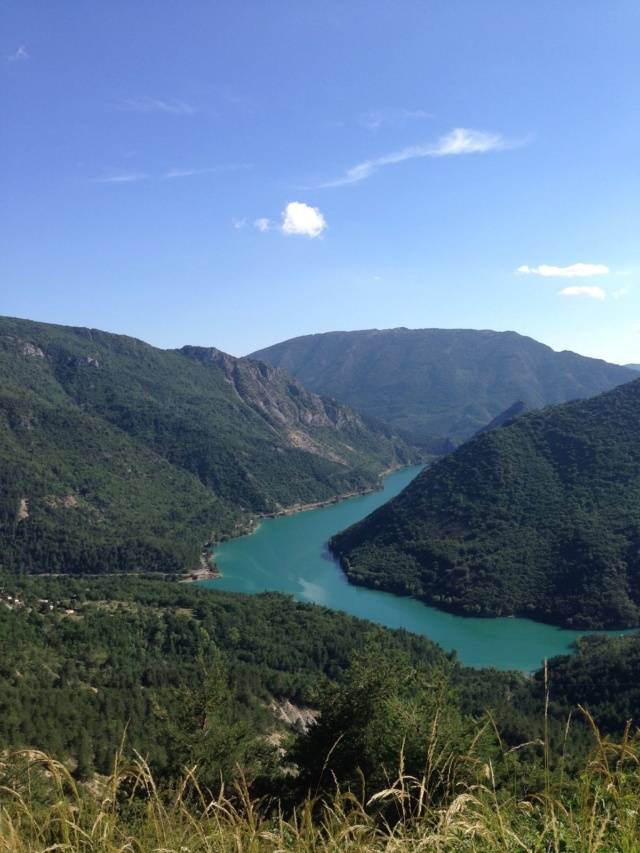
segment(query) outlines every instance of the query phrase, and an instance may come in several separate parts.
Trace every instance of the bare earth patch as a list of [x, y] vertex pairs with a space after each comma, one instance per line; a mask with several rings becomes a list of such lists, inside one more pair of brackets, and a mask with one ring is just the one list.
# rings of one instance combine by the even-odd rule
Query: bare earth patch
[[317, 441], [307, 434], [301, 431], [293, 429], [288, 429], [288, 436], [293, 446], [340, 464], [347, 465], [346, 461], [342, 458], [330, 448]]

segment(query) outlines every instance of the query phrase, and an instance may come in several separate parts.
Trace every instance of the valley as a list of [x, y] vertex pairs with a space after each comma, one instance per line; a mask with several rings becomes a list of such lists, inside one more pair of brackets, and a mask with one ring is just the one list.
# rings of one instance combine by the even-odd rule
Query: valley
[[[625, 722], [637, 709], [640, 651], [637, 635], [619, 630], [638, 627], [637, 579], [640, 381], [628, 370], [575, 356], [568, 376], [566, 359], [546, 364], [547, 377], [559, 396], [592, 397], [550, 406], [516, 382], [495, 382], [495, 395], [475, 405], [451, 393], [445, 418], [441, 396], [420, 405], [441, 414], [418, 424], [409, 413], [393, 427], [332, 398], [319, 396], [279, 367], [197, 346], [163, 352], [133, 338], [3, 317], [0, 321], [0, 564], [0, 744], [7, 759], [0, 767], [0, 782], [12, 790], [33, 772], [20, 763], [21, 748], [59, 756], [74, 785], [84, 785], [110, 773], [116, 743], [127, 760], [142, 756], [157, 783], [172, 789], [187, 766], [197, 765], [199, 782], [216, 797], [249, 774], [253, 791], [295, 810], [312, 786], [328, 804], [338, 787], [355, 792], [361, 767], [373, 796], [380, 796], [401, 749], [406, 773], [422, 773], [424, 734], [438, 724], [438, 753], [457, 765], [456, 785], [474, 784], [474, 762], [496, 761], [498, 791], [515, 784], [520, 797], [541, 789], [539, 744], [544, 742], [547, 780], [575, 779], [594, 741], [590, 720], [597, 719], [603, 737], [625, 737]], [[439, 357], [429, 369], [431, 388], [448, 386]], [[205, 565], [222, 576], [187, 584], [174, 581], [199, 575]], [[276, 711], [281, 705], [300, 709], [288, 725]], [[476, 333], [511, 347], [515, 339]], [[592, 628], [609, 628], [609, 634], [581, 636]], [[328, 539], [344, 573], [327, 551]], [[620, 386], [600, 393], [599, 383]]]
[[0, 267], [0, 853], [640, 853], [640, 181], [636, 92], [640, 87], [638, 0], [584, 2], [249, 0], [106, 2], [6, 0], [2, 4], [2, 184], [4, 196]]
[[173, 574], [198, 567], [207, 545], [249, 530], [257, 517], [298, 505], [324, 501], [377, 487], [381, 470], [427, 460], [439, 452], [438, 443], [396, 432], [387, 425], [364, 421], [353, 409], [310, 393], [283, 371], [209, 350], [187, 347], [180, 351], [160, 351], [140, 341], [87, 329], [73, 329], [5, 318], [0, 321], [0, 410], [4, 426], [0, 434], [0, 458], [5, 484], [0, 500], [0, 531], [5, 569], [11, 572], [97, 572], [154, 570]]
[[333, 506], [263, 521], [251, 535], [221, 543], [215, 550], [215, 560], [222, 576], [203, 582], [208, 589], [228, 592], [257, 594], [272, 591], [292, 596], [295, 600], [329, 607], [395, 629], [402, 629], [428, 638], [456, 657], [463, 665], [476, 668], [494, 667], [499, 670], [518, 670], [528, 674], [540, 668], [545, 658], [571, 653], [581, 632], [523, 618], [484, 618], [457, 615], [425, 604], [415, 598], [382, 591], [382, 586], [353, 584], [327, 550], [327, 540], [339, 531], [352, 525], [387, 503], [412, 482], [419, 472], [420, 467], [404, 469], [385, 478], [382, 491], [343, 501]]

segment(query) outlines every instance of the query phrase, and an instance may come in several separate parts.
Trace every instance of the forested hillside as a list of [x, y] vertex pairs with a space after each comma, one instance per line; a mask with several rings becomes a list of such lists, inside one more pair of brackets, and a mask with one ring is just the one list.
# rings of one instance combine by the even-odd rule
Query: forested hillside
[[246, 530], [254, 516], [375, 487], [382, 470], [424, 459], [437, 448], [418, 439], [408, 441], [384, 425], [365, 420], [355, 411], [307, 392], [298, 382], [280, 370], [257, 362], [232, 358], [216, 350], [187, 347], [180, 351], [162, 351], [135, 339], [87, 329], [77, 329], [2, 318], [0, 330], [0, 565], [13, 572], [106, 572], [140, 570], [180, 571], [198, 566], [205, 544]]
[[295, 376], [310, 390], [343, 400], [361, 411], [415, 432], [452, 438], [457, 442], [465, 440], [519, 400], [534, 408], [578, 398], [590, 397], [633, 379], [636, 375], [627, 368], [568, 352], [555, 352], [549, 347], [516, 333], [484, 330], [412, 329], [393, 329], [315, 334], [292, 339], [255, 352], [253, 356], [278, 366]]
[[[254, 742], [257, 735], [280, 728], [271, 705], [288, 701], [305, 705], [313, 690], [342, 676], [354, 651], [363, 649], [372, 625], [337, 612], [298, 603], [278, 593], [249, 597], [145, 578], [46, 578], [18, 580], [0, 576], [0, 646], [4, 649], [0, 666], [0, 748], [32, 747], [85, 764], [84, 772], [109, 773], [114, 753], [126, 732], [127, 755], [135, 749], [145, 755], [157, 774], [181, 773], [179, 745], [173, 742], [170, 720], [177, 721], [188, 695], [203, 694], [206, 689], [217, 690], [219, 725], [217, 734], [229, 748], [223, 767], [231, 773], [239, 754], [232, 752], [230, 732], [238, 725], [244, 734], [243, 743]], [[430, 641], [401, 632], [382, 632], [389, 649], [401, 650], [422, 663], [445, 665], [449, 657]]]
[[[385, 775], [397, 766], [404, 745], [407, 772], [420, 774], [434, 714], [442, 713], [439, 746], [450, 752], [468, 750], [491, 711], [502, 739], [510, 747], [547, 735], [554, 747], [564, 747], [566, 761], [581, 760], [592, 742], [585, 718], [577, 716], [567, 742], [566, 721], [579, 703], [593, 713], [605, 733], [618, 737], [635, 708], [640, 678], [640, 644], [637, 637], [584, 640], [577, 655], [550, 660], [546, 684], [542, 670], [533, 679], [521, 673], [468, 669], [425, 637], [383, 629], [353, 617], [273, 593], [250, 597], [149, 578], [18, 578], [0, 575], [0, 749], [38, 748], [64, 761], [79, 779], [110, 772], [115, 750], [123, 742], [125, 757], [143, 754], [157, 778], [175, 782], [185, 767], [199, 762], [201, 782], [213, 788], [236, 777], [240, 761], [275, 791], [302, 798], [309, 788], [332, 790], [334, 783], [359, 788], [358, 767], [365, 772], [371, 793], [386, 784]], [[533, 747], [523, 756], [521, 785], [535, 783], [539, 752]], [[276, 731], [288, 736], [287, 756], [267, 747], [260, 738]], [[297, 764], [301, 775], [282, 788], [281, 766], [289, 760]], [[494, 753], [493, 736], [482, 740], [481, 751], [487, 759]], [[278, 705], [288, 711], [293, 727], [277, 709]], [[311, 715], [294, 717], [302, 708], [316, 712]], [[546, 689], [551, 703], [544, 715]]]
[[640, 379], [590, 400], [577, 401], [521, 415], [469, 442], [421, 473], [400, 495], [356, 525], [331, 539], [331, 546], [352, 582], [415, 596], [437, 606], [464, 614], [491, 616], [521, 615], [568, 626], [594, 628], [635, 627], [640, 624]]

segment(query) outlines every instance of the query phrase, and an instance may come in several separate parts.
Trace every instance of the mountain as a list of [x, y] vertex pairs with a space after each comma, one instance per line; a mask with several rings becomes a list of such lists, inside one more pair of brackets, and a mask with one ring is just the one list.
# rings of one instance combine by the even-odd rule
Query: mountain
[[628, 364], [624, 366], [628, 369], [640, 372], [640, 364]]
[[306, 391], [300, 383], [277, 368], [203, 348], [162, 351], [138, 340], [94, 330], [50, 325], [0, 317], [0, 564], [14, 572], [97, 572], [159, 569], [173, 572], [197, 565], [205, 543], [246, 531], [252, 517], [375, 487], [382, 470], [424, 459], [428, 449], [422, 441], [411, 446], [387, 426], [365, 420], [354, 410]]
[[332, 537], [331, 547], [352, 582], [418, 597], [431, 604], [463, 614], [483, 616], [525, 616], [576, 628], [615, 628], [640, 626], [640, 379], [590, 400], [576, 401], [520, 415], [500, 428], [480, 435], [422, 472], [399, 496], [350, 529]]
[[255, 352], [251, 356], [283, 368], [314, 392], [345, 401], [359, 410], [399, 427], [429, 435], [448, 436], [459, 442], [467, 439], [519, 399], [534, 408], [573, 399], [593, 396], [636, 378], [628, 368], [568, 352], [554, 352], [551, 348], [513, 332], [399, 328], [395, 329], [328, 333], [299, 337]]
[[480, 428], [475, 434], [475, 436], [480, 435], [485, 432], [487, 432], [502, 426], [510, 419], [530, 410], [530, 407], [521, 400], [517, 401], [505, 411], [495, 417], [485, 426]]

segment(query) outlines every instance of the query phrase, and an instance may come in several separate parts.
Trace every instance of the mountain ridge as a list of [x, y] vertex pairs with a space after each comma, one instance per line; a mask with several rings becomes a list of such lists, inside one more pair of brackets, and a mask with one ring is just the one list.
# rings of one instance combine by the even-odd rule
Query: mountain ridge
[[565, 351], [558, 353], [531, 338], [512, 332], [465, 329], [397, 329], [323, 333], [294, 338], [257, 351], [250, 355], [281, 367], [298, 378], [310, 390], [345, 401], [359, 410], [411, 431], [455, 439], [457, 443], [467, 439], [519, 399], [533, 408], [577, 398], [593, 396], [635, 378], [635, 374], [627, 368]]
[[306, 391], [300, 383], [277, 368], [230, 356], [212, 348], [185, 347], [181, 350], [160, 350], [136, 339], [93, 330], [0, 317], [0, 470], [3, 486], [0, 496], [0, 562], [17, 570], [60, 571], [73, 564], [75, 571], [150, 570], [157, 561], [171, 572], [198, 566], [204, 543], [247, 531], [252, 518], [301, 504], [329, 500], [348, 493], [375, 488], [382, 470], [424, 459], [431, 453], [421, 438], [412, 447], [388, 426], [364, 419], [354, 410]]
[[352, 582], [418, 597], [427, 603], [465, 615], [492, 616], [523, 616], [574, 628], [628, 628], [640, 626], [640, 379], [590, 399], [570, 402], [519, 415], [498, 428], [478, 436], [426, 469], [397, 497], [359, 523], [333, 537], [330, 544]]

